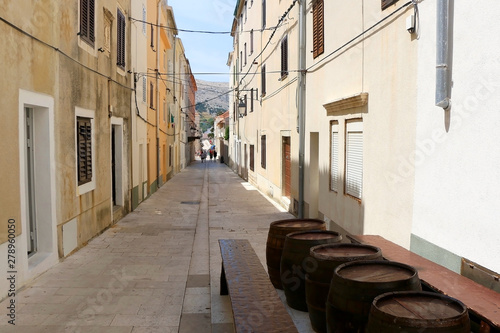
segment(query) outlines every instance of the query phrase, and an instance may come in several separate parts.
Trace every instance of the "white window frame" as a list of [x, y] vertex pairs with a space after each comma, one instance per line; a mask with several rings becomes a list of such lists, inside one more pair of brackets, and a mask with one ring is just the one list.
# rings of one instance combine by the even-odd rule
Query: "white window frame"
[[339, 147], [340, 140], [339, 133], [339, 125], [337, 121], [332, 121], [330, 127], [330, 190], [335, 192], [339, 191]]
[[[77, 196], [79, 196], [89, 192], [95, 190], [96, 186], [96, 171], [95, 167], [96, 153], [95, 144], [96, 140], [95, 135], [95, 111], [81, 108], [75, 106], [75, 169], [75, 179], [77, 191]], [[92, 152], [92, 180], [89, 182], [78, 186], [78, 144], [77, 117], [90, 118], [91, 122], [92, 140], [91, 148]]]
[[363, 123], [361, 119], [346, 121], [345, 148], [346, 153], [345, 160], [345, 194], [361, 200], [362, 198], [363, 172]]

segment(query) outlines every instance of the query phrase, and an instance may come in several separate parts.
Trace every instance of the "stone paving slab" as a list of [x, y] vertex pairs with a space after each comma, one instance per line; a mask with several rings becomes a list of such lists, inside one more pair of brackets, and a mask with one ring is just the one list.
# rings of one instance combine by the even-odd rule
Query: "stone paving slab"
[[[60, 262], [19, 291], [16, 297], [16, 328], [7, 323], [6, 300], [0, 303], [0, 332], [107, 333], [205, 332], [222, 333], [233, 331], [231, 303], [228, 296], [219, 296], [221, 258], [218, 240], [222, 238], [247, 238], [265, 268], [265, 247], [269, 225], [272, 221], [294, 217], [278, 208], [224, 165], [216, 162], [202, 163], [197, 161], [170, 180], [135, 210], [69, 257]], [[307, 314], [292, 310], [286, 306], [300, 332], [312, 332]]]

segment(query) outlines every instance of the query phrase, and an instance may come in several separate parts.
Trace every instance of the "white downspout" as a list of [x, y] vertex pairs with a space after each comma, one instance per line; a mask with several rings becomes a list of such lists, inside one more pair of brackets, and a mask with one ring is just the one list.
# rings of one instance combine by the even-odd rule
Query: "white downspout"
[[298, 218], [304, 218], [304, 176], [305, 172], [304, 168], [305, 164], [305, 141], [306, 137], [305, 128], [306, 88], [306, 7], [306, 0], [299, 0], [299, 64], [298, 93], [298, 128], [297, 128], [299, 135], [299, 183], [298, 214]]
[[436, 47], [437, 51], [436, 56], [436, 105], [447, 111], [451, 106], [450, 93], [451, 82], [449, 58], [450, 50], [449, 40], [450, 18], [449, 8], [450, 0], [437, 0], [437, 34]]

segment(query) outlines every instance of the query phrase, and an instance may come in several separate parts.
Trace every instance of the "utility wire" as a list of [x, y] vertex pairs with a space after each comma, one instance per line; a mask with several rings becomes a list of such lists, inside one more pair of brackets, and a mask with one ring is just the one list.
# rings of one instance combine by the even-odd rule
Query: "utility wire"
[[414, 2], [410, 1], [409, 1], [393, 12], [376, 23], [369, 28], [364, 31], [353, 38], [346, 43], [336, 49], [329, 54], [324, 57], [320, 60], [306, 69], [306, 72], [310, 71], [313, 68], [317, 66], [327, 59], [329, 58], [356, 40], [382, 23], [400, 11], [408, 6]]
[[[129, 20], [142, 23], [159, 28], [165, 29], [168, 30], [176, 30], [182, 32], [192, 33], [209, 34], [230, 34], [233, 32], [229, 31], [217, 31], [199, 30], [183, 29], [175, 28], [154, 23], [129, 17]], [[277, 27], [271, 27], [262, 29], [242, 31], [246, 33], [255, 32], [262, 32], [268, 30], [272, 30]]]
[[75, 63], [88, 70], [109, 80], [122, 87], [126, 89], [133, 90], [132, 88], [125, 85], [100, 72], [89, 67], [83, 64], [77, 60], [68, 55], [64, 52], [58, 48], [42, 40], [23, 30], [12, 23], [8, 21], [2, 17], [0, 17], [0, 21], [1, 21], [22, 34], [27, 36], [36, 41], [50, 48], [64, 56]]

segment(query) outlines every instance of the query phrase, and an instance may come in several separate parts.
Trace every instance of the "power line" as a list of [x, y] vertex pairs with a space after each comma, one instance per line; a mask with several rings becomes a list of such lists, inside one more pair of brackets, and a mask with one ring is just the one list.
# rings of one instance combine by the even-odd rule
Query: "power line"
[[338, 48], [327, 55], [317, 62], [306, 69], [306, 72], [310, 71], [313, 68], [317, 66], [327, 59], [335, 54], [368, 32], [400, 11], [408, 6], [413, 3], [413, 1], [409, 1], [393, 12], [376, 23], [369, 28], [359, 34]]
[[[136, 19], [132, 17], [129, 17], [129, 20], [142, 23], [159, 28], [165, 29], [168, 30], [176, 30], [182, 32], [190, 33], [211, 34], [230, 34], [233, 32], [229, 31], [217, 31], [199, 30], [183, 29], [175, 28], [154, 23], [147, 21]], [[272, 30], [276, 27], [271, 27], [262, 29], [244, 31], [242, 31], [246, 33], [257, 32], [262, 32], [268, 30]]]

